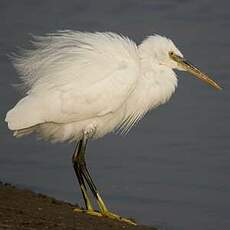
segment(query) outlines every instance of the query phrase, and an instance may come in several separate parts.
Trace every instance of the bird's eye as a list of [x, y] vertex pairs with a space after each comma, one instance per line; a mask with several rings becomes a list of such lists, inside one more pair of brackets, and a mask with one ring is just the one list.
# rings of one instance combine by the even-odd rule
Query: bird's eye
[[173, 50], [172, 52], [171, 50], [169, 53], [170, 56], [173, 56], [174, 54]]

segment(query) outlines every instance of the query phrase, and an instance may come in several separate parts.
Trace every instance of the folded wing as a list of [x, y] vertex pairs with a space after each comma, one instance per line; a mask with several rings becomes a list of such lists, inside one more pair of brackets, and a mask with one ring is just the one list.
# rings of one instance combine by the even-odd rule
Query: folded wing
[[31, 51], [26, 51], [24, 55], [15, 58], [15, 65], [22, 78], [24, 88], [26, 88], [28, 95], [20, 101], [13, 109], [8, 112], [6, 119], [10, 129], [15, 130], [27, 128], [45, 122], [68, 123], [105, 115], [114, 112], [125, 103], [135, 88], [140, 74], [139, 67], [139, 59], [136, 45], [128, 39], [112, 33], [86, 33], [67, 31], [63, 31], [54, 34], [50, 34], [44, 37], [37, 37], [34, 43], [35, 48]]

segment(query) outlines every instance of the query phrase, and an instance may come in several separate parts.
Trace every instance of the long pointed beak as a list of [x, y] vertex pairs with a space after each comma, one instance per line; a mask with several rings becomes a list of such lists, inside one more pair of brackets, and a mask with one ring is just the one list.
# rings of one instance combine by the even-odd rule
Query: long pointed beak
[[210, 85], [214, 88], [218, 90], [222, 90], [222, 87], [220, 86], [208, 76], [204, 73], [202, 72], [196, 67], [187, 61], [183, 58], [173, 53], [174, 54], [170, 54], [170, 56], [173, 60], [177, 62], [179, 66], [183, 68], [184, 70], [189, 72], [193, 75], [197, 77], [199, 79], [205, 82]]

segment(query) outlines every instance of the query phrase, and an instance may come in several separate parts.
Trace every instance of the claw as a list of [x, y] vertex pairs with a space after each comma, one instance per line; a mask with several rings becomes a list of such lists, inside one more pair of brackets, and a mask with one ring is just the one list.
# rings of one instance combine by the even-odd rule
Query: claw
[[86, 210], [78, 208], [76, 208], [72, 211], [76, 212], [85, 213], [89, 215], [101, 217], [103, 216], [101, 213], [93, 210]]
[[137, 225], [135, 222], [129, 219], [125, 218], [113, 213], [108, 211], [109, 212], [102, 213], [102, 215], [108, 218], [116, 220], [121, 222], [125, 222], [125, 223], [133, 225]]
[[108, 218], [122, 222], [124, 222], [128, 224], [134, 225], [138, 225], [133, 221], [131, 220], [120, 216], [111, 212], [107, 212], [101, 213], [97, 211], [91, 210], [86, 210], [78, 208], [76, 208], [72, 211], [76, 212], [85, 213], [89, 215], [100, 217], [104, 217]]

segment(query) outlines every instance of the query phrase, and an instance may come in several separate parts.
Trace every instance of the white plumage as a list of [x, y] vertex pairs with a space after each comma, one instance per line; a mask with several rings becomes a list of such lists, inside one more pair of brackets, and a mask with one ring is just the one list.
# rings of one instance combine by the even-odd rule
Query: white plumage
[[[35, 131], [40, 137], [54, 141], [78, 141], [72, 159], [73, 165], [85, 203], [85, 210], [77, 208], [76, 212], [85, 212], [91, 215], [107, 217], [116, 220], [136, 225], [133, 221], [122, 217], [109, 211], [99, 193], [91, 177], [85, 161], [85, 154], [88, 139], [101, 137], [110, 132], [115, 131], [125, 133], [144, 116], [147, 111], [167, 101], [173, 93], [177, 85], [177, 79], [173, 69], [186, 70], [220, 91], [221, 87], [198, 69], [184, 59], [181, 53], [169, 39], [156, 35], [148, 37], [138, 46], [132, 41], [125, 37], [112, 33], [87, 33], [68, 31], [61, 31], [41, 37], [36, 37], [33, 43], [34, 49], [25, 51], [19, 56], [14, 57], [13, 62], [21, 77], [23, 87], [26, 91], [26, 96], [19, 101], [6, 115], [9, 129], [14, 130], [14, 135], [19, 137]], [[97, 202], [99, 211], [94, 210], [87, 188], [89, 188]]]
[[126, 133], [147, 111], [167, 101], [175, 90], [177, 83], [177, 78], [172, 69], [181, 67], [169, 57], [168, 52], [172, 51], [178, 55], [183, 56], [170, 39], [157, 35], [151, 36], [146, 39], [138, 46], [128, 38], [114, 33], [88, 33], [69, 31], [62, 31], [41, 37], [34, 37], [33, 49], [24, 51], [20, 56], [14, 56], [13, 62], [19, 74], [27, 95], [17, 103], [15, 107], [6, 114], [9, 129], [13, 130], [16, 136], [21, 136], [36, 131], [42, 138], [57, 142], [79, 140], [84, 132], [89, 134], [90, 138], [97, 138], [116, 130]]

